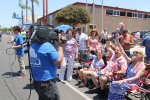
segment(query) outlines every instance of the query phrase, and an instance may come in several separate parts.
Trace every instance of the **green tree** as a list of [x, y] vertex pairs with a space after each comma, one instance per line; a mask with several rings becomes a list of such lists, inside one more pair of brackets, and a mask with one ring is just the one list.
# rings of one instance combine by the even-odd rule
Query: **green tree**
[[85, 8], [78, 6], [74, 5], [70, 5], [66, 7], [57, 12], [55, 16], [54, 15], [54, 20], [55, 20], [59, 23], [69, 24], [70, 25], [74, 26], [80, 23], [81, 24], [86, 24], [90, 22], [90, 15], [89, 17], [88, 13]]

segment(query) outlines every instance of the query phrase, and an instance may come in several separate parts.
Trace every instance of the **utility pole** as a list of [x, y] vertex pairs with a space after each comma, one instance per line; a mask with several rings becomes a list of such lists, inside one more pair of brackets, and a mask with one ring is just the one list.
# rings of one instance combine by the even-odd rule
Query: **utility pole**
[[43, 22], [46, 24], [48, 24], [48, 17], [47, 19], [48, 11], [48, 0], [43, 0]]

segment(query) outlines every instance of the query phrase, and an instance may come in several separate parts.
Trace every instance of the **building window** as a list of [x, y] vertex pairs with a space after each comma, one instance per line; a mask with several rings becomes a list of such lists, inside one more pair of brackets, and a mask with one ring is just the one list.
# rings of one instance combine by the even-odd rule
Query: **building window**
[[144, 18], [150, 18], [150, 14], [144, 14]]
[[138, 17], [138, 13], [136, 13], [132, 12], [132, 16], [133, 18], [137, 18]]
[[127, 16], [130, 17], [132, 17], [132, 12], [127, 12]]
[[120, 11], [118, 10], [113, 10], [113, 15], [118, 16], [120, 16]]
[[113, 15], [113, 10], [107, 9], [106, 10], [106, 14], [109, 15]]
[[140, 18], [142, 18], [142, 14], [133, 12], [127, 12], [127, 17]]
[[138, 13], [138, 18], [142, 18], [142, 14]]
[[120, 16], [126, 16], [126, 12], [122, 11], [120, 11]]

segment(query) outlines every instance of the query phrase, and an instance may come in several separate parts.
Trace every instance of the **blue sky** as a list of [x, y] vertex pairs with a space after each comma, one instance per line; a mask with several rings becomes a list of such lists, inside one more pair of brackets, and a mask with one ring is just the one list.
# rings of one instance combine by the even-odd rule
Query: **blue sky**
[[[18, 4], [19, 0], [0, 0], [1, 1], [0, 4], [0, 9], [1, 7], [0, 12], [1, 12], [0, 17], [0, 25], [3, 27], [10, 27], [15, 25], [18, 24], [19, 20], [15, 19], [12, 19], [12, 15], [15, 11], [17, 15], [18, 14], [21, 14], [21, 8], [19, 8]], [[115, 7], [117, 6], [121, 8], [133, 9], [137, 9], [138, 10], [150, 12], [150, 6], [149, 8], [150, 0], [103, 0], [103, 4], [107, 6], [111, 6]], [[48, 0], [48, 3], [49, 7], [48, 12], [50, 13], [56, 10], [64, 7], [70, 4], [77, 2], [86, 2], [86, 0]], [[35, 3], [35, 15], [40, 15], [44, 14], [42, 12], [43, 9], [42, 8], [42, 1], [44, 0], [39, 0], [39, 5], [38, 7]], [[102, 0], [94, 0], [95, 4], [101, 4], [102, 2]], [[94, 1], [92, 0], [87, 0], [88, 3], [92, 3]], [[31, 4], [30, 0], [28, 0], [29, 2], [29, 6], [31, 6]], [[24, 4], [26, 0], [22, 0]], [[30, 10], [29, 12], [28, 10], [28, 14], [31, 14]], [[25, 11], [24, 9], [24, 13], [25, 15]]]

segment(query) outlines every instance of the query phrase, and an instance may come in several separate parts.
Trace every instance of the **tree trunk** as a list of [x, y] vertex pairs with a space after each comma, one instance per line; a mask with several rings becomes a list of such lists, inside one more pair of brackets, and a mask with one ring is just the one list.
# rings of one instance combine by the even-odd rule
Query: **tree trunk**
[[28, 8], [27, 10], [28, 4], [28, 0], [26, 0], [26, 23], [28, 20]]
[[32, 23], [33, 25], [35, 21], [34, 18], [34, 0], [30, 0], [32, 1]]

